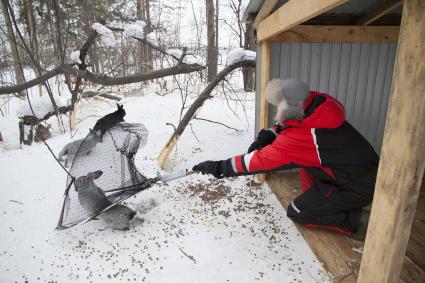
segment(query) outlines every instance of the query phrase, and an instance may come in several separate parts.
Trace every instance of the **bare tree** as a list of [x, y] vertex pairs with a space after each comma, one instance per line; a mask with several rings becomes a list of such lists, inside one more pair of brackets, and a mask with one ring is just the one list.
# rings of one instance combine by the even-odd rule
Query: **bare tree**
[[[243, 78], [244, 90], [247, 91], [253, 91], [255, 86], [255, 79], [254, 75], [255, 69], [251, 68], [242, 68]], [[248, 21], [245, 25], [244, 48], [244, 49], [249, 50], [255, 50], [255, 45], [253, 29], [253, 23]]]
[[[153, 70], [153, 60], [152, 51], [151, 47], [139, 41], [138, 48], [138, 54], [139, 70], [142, 71]], [[145, 34], [149, 34], [152, 30], [150, 15], [150, 0], [137, 0], [137, 6], [136, 4], [137, 14], [137, 18], [144, 21], [146, 25], [144, 29]]]
[[207, 65], [208, 71], [207, 80], [208, 82], [214, 79], [217, 74], [217, 68], [218, 58], [215, 34], [215, 17], [214, 0], [206, 0], [206, 9], [207, 31]]
[[[19, 65], [19, 59], [18, 55], [17, 48], [20, 48], [16, 45], [16, 41], [14, 39], [14, 33], [12, 23], [9, 16], [9, 11], [7, 5], [2, 1], [0, 1], [1, 3], [1, 7], [6, 27], [8, 41], [9, 43], [9, 48], [11, 49], [11, 53], [13, 62], [16, 81], [17, 84], [21, 84], [24, 83], [24, 76]], [[17, 94], [22, 97], [26, 96], [25, 95], [25, 92], [21, 91]]]
[[[239, 39], [239, 45], [245, 49], [250, 50], [255, 50], [255, 44], [253, 31], [253, 27], [251, 22], [247, 22], [244, 27], [241, 18], [241, 8], [242, 0], [230, 0], [230, 7], [235, 15], [237, 26], [237, 30], [232, 27], [231, 28], [236, 34]], [[252, 91], [254, 88], [254, 69], [250, 68], [242, 68], [244, 91]], [[226, 25], [228, 23], [225, 21]]]

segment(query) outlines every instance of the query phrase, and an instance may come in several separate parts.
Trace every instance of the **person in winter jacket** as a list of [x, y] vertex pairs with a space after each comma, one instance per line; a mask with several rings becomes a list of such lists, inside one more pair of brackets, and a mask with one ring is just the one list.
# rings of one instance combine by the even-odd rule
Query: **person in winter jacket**
[[250, 146], [247, 153], [224, 160], [216, 161], [204, 161], [194, 166], [192, 170], [212, 175], [218, 178], [261, 173], [280, 170], [299, 168], [301, 179], [301, 188], [302, 194], [293, 200], [287, 209], [287, 216], [297, 223], [312, 227], [334, 230], [359, 240], [364, 240], [366, 234], [369, 217], [369, 212], [361, 209], [372, 202], [378, 164], [378, 156], [367, 141], [346, 119], [343, 105], [330, 95], [309, 90], [308, 84], [296, 79], [283, 80], [276, 79], [269, 82], [266, 89], [267, 101], [277, 107], [275, 119], [278, 123], [269, 129], [263, 129], [259, 132], [258, 137]]

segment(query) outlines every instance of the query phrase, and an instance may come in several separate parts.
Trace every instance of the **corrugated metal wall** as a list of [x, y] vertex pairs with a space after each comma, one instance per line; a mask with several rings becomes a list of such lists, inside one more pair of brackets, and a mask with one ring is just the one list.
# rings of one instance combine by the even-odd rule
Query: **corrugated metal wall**
[[[310, 89], [328, 93], [336, 97], [345, 105], [347, 120], [368, 139], [378, 153], [380, 152], [390, 91], [397, 44], [395, 43], [273, 43], [271, 47], [271, 67], [270, 74], [271, 78], [284, 78], [296, 77], [310, 84]], [[271, 121], [274, 109], [270, 108], [269, 116]], [[259, 51], [257, 58], [261, 57]]]

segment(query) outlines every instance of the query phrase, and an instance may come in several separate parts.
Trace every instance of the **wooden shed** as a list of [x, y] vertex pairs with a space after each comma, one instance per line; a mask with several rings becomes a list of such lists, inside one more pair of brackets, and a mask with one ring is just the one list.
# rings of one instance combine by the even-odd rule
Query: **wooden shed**
[[[274, 109], [266, 102], [264, 92], [267, 82], [274, 78], [299, 78], [309, 83], [311, 89], [328, 93], [338, 98], [345, 106], [347, 119], [374, 147], [380, 157], [380, 162], [368, 233], [364, 244], [331, 232], [307, 229], [298, 225], [299, 230], [325, 268], [336, 282], [398, 282], [400, 278], [405, 282], [425, 282], [425, 198], [425, 191], [420, 195], [425, 166], [425, 1], [420, 0], [250, 0], [244, 14], [244, 21], [253, 25], [257, 43], [256, 91], [256, 130], [270, 126]], [[298, 172], [289, 172], [258, 177], [265, 179], [285, 208], [300, 191]], [[363, 253], [358, 252], [364, 247]]]

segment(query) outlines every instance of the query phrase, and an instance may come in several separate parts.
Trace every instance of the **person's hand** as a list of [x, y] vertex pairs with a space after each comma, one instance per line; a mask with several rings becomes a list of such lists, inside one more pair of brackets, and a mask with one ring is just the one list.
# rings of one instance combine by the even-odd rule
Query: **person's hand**
[[204, 161], [194, 166], [192, 170], [195, 171], [201, 172], [203, 174], [211, 174], [216, 178], [221, 178], [223, 177], [223, 173], [220, 165], [222, 161]]
[[276, 137], [276, 133], [274, 132], [270, 129], [262, 129], [258, 134], [258, 136], [256, 140], [252, 143], [248, 149], [248, 153], [252, 152], [253, 151], [258, 150], [270, 144], [274, 141]]

